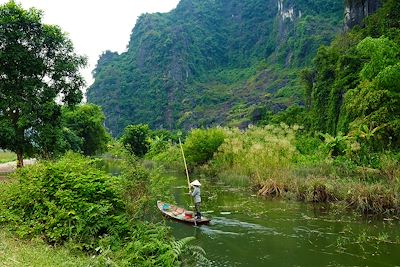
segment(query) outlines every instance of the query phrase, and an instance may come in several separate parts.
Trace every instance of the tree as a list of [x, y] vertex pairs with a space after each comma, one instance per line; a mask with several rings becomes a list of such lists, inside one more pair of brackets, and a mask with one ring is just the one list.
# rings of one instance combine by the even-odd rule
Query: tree
[[351, 132], [358, 132], [365, 128], [370, 129], [374, 129], [373, 142], [368, 142], [377, 148], [383, 148], [388, 146], [392, 146], [398, 149], [400, 142], [400, 87], [399, 83], [400, 75], [400, 46], [394, 42], [385, 37], [375, 38], [367, 37], [357, 45], [357, 49], [366, 61], [360, 73], [361, 83], [355, 88], [346, 92], [343, 110], [343, 116], [346, 116], [349, 126]]
[[121, 141], [124, 146], [131, 154], [136, 156], [141, 157], [145, 155], [149, 149], [150, 142], [149, 144], [150, 129], [147, 124], [140, 124], [136, 125], [128, 125], [124, 130], [124, 132], [121, 138]]
[[20, 4], [11, 1], [0, 6], [0, 140], [0, 147], [14, 151], [17, 155], [18, 167], [23, 166], [23, 157], [41, 154], [44, 150], [48, 150], [45, 154], [50, 156], [57, 143], [61, 127], [61, 103], [72, 106], [80, 102], [82, 98], [82, 93], [79, 89], [84, 85], [84, 81], [78, 69], [86, 65], [86, 58], [76, 54], [72, 43], [58, 26], [42, 24], [42, 12], [33, 8], [24, 11]]
[[[63, 108], [63, 114], [64, 126], [72, 132], [72, 134], [68, 135], [69, 138], [67, 142], [69, 147], [74, 150], [74, 149], [78, 148], [86, 155], [93, 155], [104, 152], [107, 144], [110, 139], [110, 137], [104, 126], [105, 117], [99, 106], [91, 104], [84, 104], [73, 109]], [[72, 138], [75, 136], [80, 139]]]
[[300, 73], [300, 78], [304, 86], [305, 106], [308, 112], [311, 108], [312, 104], [312, 91], [315, 83], [316, 75], [315, 71], [309, 68], [304, 68]]

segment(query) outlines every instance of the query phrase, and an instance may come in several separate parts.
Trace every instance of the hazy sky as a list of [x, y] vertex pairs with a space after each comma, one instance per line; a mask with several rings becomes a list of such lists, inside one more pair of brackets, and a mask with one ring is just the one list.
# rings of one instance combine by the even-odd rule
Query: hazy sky
[[[21, 3], [24, 8], [34, 7], [44, 11], [43, 22], [47, 24], [54, 24], [60, 26], [62, 30], [68, 33], [70, 38], [74, 44], [77, 53], [88, 57], [88, 67], [82, 71], [83, 74], [87, 81], [87, 86], [93, 82], [91, 72], [95, 67], [98, 57], [103, 51], [107, 50], [123, 52], [128, 44], [131, 32], [139, 15], [144, 13], [167, 12], [175, 8], [180, 0], [16, 0], [17, 3]], [[9, 2], [6, 0], [0, 0], [0, 5]]]

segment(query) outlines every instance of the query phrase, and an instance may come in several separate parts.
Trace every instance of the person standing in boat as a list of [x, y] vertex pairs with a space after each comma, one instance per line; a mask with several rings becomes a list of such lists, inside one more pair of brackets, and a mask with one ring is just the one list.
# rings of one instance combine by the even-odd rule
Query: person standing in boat
[[197, 220], [201, 220], [200, 206], [201, 204], [201, 189], [200, 191], [201, 184], [198, 180], [195, 180], [189, 184], [193, 187], [193, 192], [192, 190], [191, 194], [194, 199], [195, 207], [196, 215], [195, 213], [196, 219]]

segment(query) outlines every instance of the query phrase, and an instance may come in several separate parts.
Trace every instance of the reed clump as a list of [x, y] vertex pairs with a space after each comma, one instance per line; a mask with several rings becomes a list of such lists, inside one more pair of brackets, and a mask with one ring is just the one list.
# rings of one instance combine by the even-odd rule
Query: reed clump
[[[265, 197], [295, 199], [301, 201], [313, 203], [340, 203], [364, 213], [400, 213], [400, 153], [395, 151], [375, 151], [363, 143], [351, 136], [320, 134], [311, 136], [305, 133], [302, 127], [296, 125], [290, 126], [281, 123], [281, 125], [251, 126], [244, 130], [233, 128], [215, 128], [196, 130], [189, 134], [184, 147], [187, 158], [192, 159], [189, 164], [192, 172], [200, 172], [203, 176], [235, 186], [252, 188], [259, 195]], [[166, 150], [152, 157], [153, 160], [166, 166], [177, 166], [183, 170], [182, 162], [176, 145], [172, 144]]]
[[399, 193], [392, 188], [390, 188], [381, 184], [374, 184], [370, 185], [356, 184], [353, 188], [349, 189], [348, 193], [345, 200], [348, 204], [363, 213], [380, 213], [378, 214], [393, 213], [398, 214], [400, 211], [400, 204]]
[[274, 180], [288, 176], [291, 172], [292, 166], [292, 161], [297, 152], [294, 144], [295, 136], [298, 127], [290, 127], [283, 124], [279, 126], [251, 127], [245, 131], [241, 131], [238, 129], [225, 129], [225, 140], [214, 155], [210, 163], [212, 168], [218, 176], [225, 177], [243, 175], [249, 177], [249, 181], [252, 186], [259, 184], [270, 179]]
[[224, 140], [218, 149], [208, 161], [196, 169], [203, 172], [207, 177], [214, 176], [231, 185], [249, 186], [261, 196], [275, 198], [288, 198], [311, 203], [341, 203], [363, 213], [370, 213], [381, 214], [385, 213], [400, 214], [400, 164], [399, 156], [393, 153], [387, 153], [362, 155], [363, 151], [353, 149], [351, 145], [352, 140], [348, 138], [340, 139], [341, 148], [340, 153], [332, 153], [332, 143], [320, 138], [303, 136], [301, 127], [282, 125], [258, 127], [253, 126], [245, 130], [222, 128]]

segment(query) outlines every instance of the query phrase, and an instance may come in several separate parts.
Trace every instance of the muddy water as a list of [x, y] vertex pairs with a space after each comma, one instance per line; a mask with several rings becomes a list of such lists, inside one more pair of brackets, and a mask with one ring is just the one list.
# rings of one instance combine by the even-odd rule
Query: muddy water
[[[171, 227], [176, 238], [182, 238], [188, 236], [197, 236], [197, 245], [204, 248], [213, 266], [343, 266], [400, 266], [400, 224], [398, 220], [369, 218], [335, 208], [292, 202], [272, 200], [265, 200], [255, 196], [248, 192], [227, 187], [220, 184], [204, 183], [203, 192], [203, 205], [202, 209], [206, 216], [212, 217], [212, 224], [205, 226], [196, 227], [173, 221], [166, 221]], [[186, 179], [182, 177], [177, 177], [176, 184], [173, 188], [174, 196], [178, 204], [184, 207], [190, 207], [190, 200], [187, 194]]]

